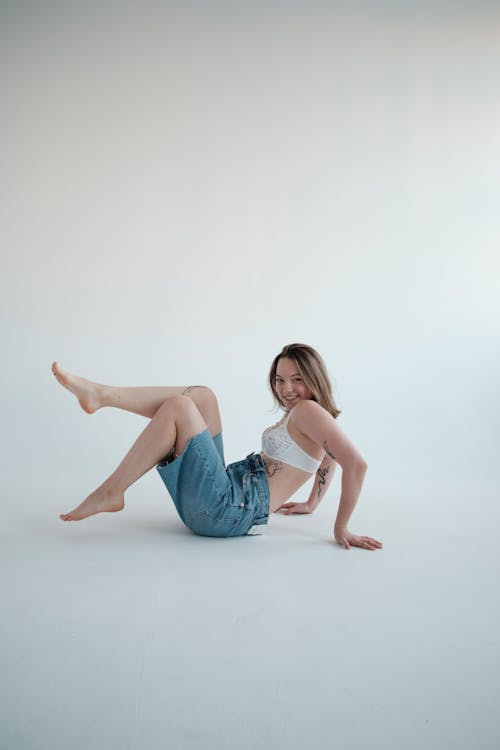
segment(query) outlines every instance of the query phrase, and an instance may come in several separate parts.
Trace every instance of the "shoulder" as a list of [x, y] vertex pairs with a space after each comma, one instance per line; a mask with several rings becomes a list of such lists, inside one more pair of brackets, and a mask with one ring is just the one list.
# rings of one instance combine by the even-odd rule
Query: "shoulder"
[[346, 465], [350, 462], [358, 462], [363, 460], [329, 411], [315, 401], [300, 401], [291, 411], [296, 415], [293, 421], [297, 430], [303, 433], [324, 450], [342, 466]]
[[292, 409], [291, 414], [293, 422], [300, 428], [302, 424], [307, 425], [318, 420], [333, 419], [327, 410], [314, 400], [302, 400]]

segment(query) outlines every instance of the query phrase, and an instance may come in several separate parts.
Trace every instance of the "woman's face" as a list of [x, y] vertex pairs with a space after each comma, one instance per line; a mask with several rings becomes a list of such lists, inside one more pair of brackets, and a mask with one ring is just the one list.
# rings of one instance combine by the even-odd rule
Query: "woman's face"
[[301, 376], [295, 363], [289, 357], [281, 357], [278, 362], [276, 371], [275, 384], [276, 391], [283, 406], [286, 410], [290, 410], [297, 404], [299, 400], [310, 400], [313, 395], [312, 391], [306, 386]]

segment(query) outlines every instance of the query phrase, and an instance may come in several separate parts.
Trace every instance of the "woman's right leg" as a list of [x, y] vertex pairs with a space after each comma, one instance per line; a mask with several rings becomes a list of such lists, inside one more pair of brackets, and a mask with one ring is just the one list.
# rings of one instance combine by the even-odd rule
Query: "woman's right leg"
[[188, 396], [196, 405], [207, 425], [211, 436], [216, 435], [222, 431], [221, 420], [216, 396], [211, 389], [205, 386], [171, 387], [118, 387], [100, 384], [72, 374], [61, 369], [57, 362], [53, 362], [52, 370], [59, 383], [72, 392], [77, 398], [82, 408], [89, 414], [105, 406], [118, 408], [138, 414], [152, 419], [166, 399], [182, 395]]
[[78, 506], [68, 513], [61, 514], [61, 519], [65, 521], [81, 520], [97, 513], [118, 511], [124, 508], [124, 494], [126, 489], [157, 464], [173, 447], [177, 454], [181, 454], [190, 438], [206, 429], [206, 425], [199, 411], [190, 398], [181, 395], [166, 399], [153, 418], [140, 435], [114, 472], [90, 495]]

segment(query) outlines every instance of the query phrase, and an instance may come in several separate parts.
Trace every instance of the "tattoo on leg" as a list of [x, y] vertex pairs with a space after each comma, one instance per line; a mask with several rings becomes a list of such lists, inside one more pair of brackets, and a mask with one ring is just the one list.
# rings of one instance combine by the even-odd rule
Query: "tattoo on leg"
[[203, 388], [206, 386], [198, 385], [188, 386], [183, 392], [182, 395], [186, 395], [187, 394], [192, 390], [196, 388]]
[[270, 459], [263, 457], [263, 464], [264, 462], [266, 476], [269, 478], [273, 476], [277, 473], [282, 469], [282, 465]]
[[329, 468], [330, 467], [326, 467], [323, 469], [319, 468], [317, 472], [319, 476], [318, 489], [317, 496], [319, 500], [320, 496], [320, 495], [324, 485], [325, 485], [326, 479], [326, 475], [328, 474]]
[[326, 441], [324, 441], [323, 446], [324, 449], [327, 454], [334, 460], [336, 460], [334, 455], [333, 454], [329, 449], [327, 444]]

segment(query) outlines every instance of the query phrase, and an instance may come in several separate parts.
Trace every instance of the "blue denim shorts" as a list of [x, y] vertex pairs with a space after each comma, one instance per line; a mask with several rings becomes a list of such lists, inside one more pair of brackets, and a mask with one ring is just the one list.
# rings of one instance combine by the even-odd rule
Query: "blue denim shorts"
[[269, 518], [269, 488], [263, 462], [260, 454], [251, 454], [244, 459], [224, 467], [222, 434], [211, 437], [207, 428], [190, 439], [181, 454], [176, 458], [170, 454], [156, 467], [173, 500], [179, 515], [184, 524], [195, 533], [203, 536], [226, 537], [260, 533]]

